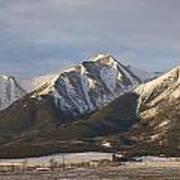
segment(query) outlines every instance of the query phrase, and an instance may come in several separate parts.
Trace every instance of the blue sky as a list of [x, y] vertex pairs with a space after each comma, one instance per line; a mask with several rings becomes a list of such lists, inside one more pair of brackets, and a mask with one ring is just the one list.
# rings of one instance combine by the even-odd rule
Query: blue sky
[[143, 69], [155, 71], [162, 71], [167, 70], [180, 63], [180, 0], [0, 0], [0, 73], [4, 73], [21, 76], [33, 76], [45, 74], [51, 72], [55, 72], [72, 65], [80, 62], [86, 58], [97, 53], [109, 53], [120, 59], [123, 63], [130, 64]]

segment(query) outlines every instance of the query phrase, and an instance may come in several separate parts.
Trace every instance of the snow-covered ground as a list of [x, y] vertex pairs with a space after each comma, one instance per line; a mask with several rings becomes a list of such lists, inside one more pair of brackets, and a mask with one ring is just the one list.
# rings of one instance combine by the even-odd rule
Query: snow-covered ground
[[94, 160], [98, 160], [98, 161], [106, 159], [107, 160], [112, 160], [112, 153], [108, 153], [90, 152], [86, 152], [84, 153], [76, 153], [60, 154], [47, 156], [31, 158], [17, 159], [0, 159], [0, 165], [18, 164], [20, 164], [26, 161], [28, 164], [36, 166], [36, 165], [41, 166], [49, 166], [50, 160], [53, 160], [61, 164], [63, 163], [63, 161], [67, 164], [75, 163], [79, 164], [77, 163], [89, 162]]
[[[0, 159], [0, 165], [22, 164], [23, 163], [26, 161], [29, 165], [40, 166], [49, 166], [51, 160], [55, 161], [60, 164], [61, 164], [64, 162], [65, 164], [69, 164], [73, 163], [74, 164], [82, 163], [94, 161], [107, 160], [112, 160], [112, 153], [91, 152], [90, 152], [86, 152], [82, 153], [76, 153], [60, 154], [45, 156], [41, 157], [37, 157], [18, 159]], [[147, 156], [144, 156], [136, 158], [138, 160], [142, 160], [142, 162], [128, 162], [124, 164], [127, 165], [140, 165], [140, 166], [145, 164], [154, 165], [162, 165], [174, 163], [177, 164], [178, 162], [180, 167], [180, 158], [170, 157], [171, 158], [163, 157]]]
[[67, 169], [58, 168], [51, 171], [48, 167], [52, 159], [57, 162], [62, 163], [64, 158], [66, 163], [75, 163], [88, 162], [94, 160], [101, 160], [106, 159], [111, 160], [113, 154], [109, 153], [88, 152], [84, 153], [79, 153], [61, 154], [43, 157], [36, 158], [18, 159], [0, 160], [0, 166], [5, 165], [22, 165], [26, 160], [26, 165], [31, 166], [29, 165], [36, 166], [40, 166], [42, 167], [31, 171], [21, 170], [21, 169], [13, 171], [0, 171], [0, 180], [13, 180], [11, 179], [20, 180], [18, 179], [25, 180], [29, 180], [36, 179], [40, 180], [59, 179], [63, 179], [72, 180], [77, 179], [81, 180], [88, 179], [98, 179], [96, 180], [105, 179], [111, 180], [118, 179], [128, 180], [137, 179], [137, 180], [148, 179], [158, 180], [165, 179], [169, 179], [179, 180], [180, 174], [180, 158], [169, 158], [161, 157], [147, 156], [141, 157], [142, 162], [126, 162], [119, 166], [104, 166], [96, 167], [66, 168]]
[[168, 157], [163, 157], [149, 156], [143, 156], [135, 159], [140, 160], [142, 160], [144, 162], [166, 162], [179, 161], [180, 163], [180, 158], [172, 157], [170, 157], [166, 158]]

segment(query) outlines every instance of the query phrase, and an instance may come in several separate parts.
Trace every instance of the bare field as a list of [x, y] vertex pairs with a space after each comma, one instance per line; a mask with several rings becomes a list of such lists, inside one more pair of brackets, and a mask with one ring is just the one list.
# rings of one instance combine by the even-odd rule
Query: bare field
[[[121, 165], [113, 164], [111, 163], [112, 159], [112, 154], [108, 153], [87, 152], [85, 153], [59, 154], [58, 155], [46, 156], [37, 158], [17, 159], [0, 159], [0, 180], [57, 180], [61, 179], [66, 180], [111, 180], [115, 179], [120, 180], [180, 180], [180, 158], [152, 157], [154, 156], [139, 157], [140, 162], [131, 162], [121, 163]], [[51, 160], [55, 160], [59, 164], [65, 163], [66, 167], [64, 171], [62, 166], [58, 168], [51, 169]], [[104, 161], [106, 159], [107, 164], [94, 165], [92, 166], [90, 162], [100, 162]], [[19, 169], [12, 169], [8, 170], [3, 169], [3, 166], [13, 166], [21, 168]], [[32, 170], [24, 169], [21, 167], [34, 167]], [[76, 166], [68, 166], [75, 162]], [[36, 167], [43, 168], [39, 171]], [[84, 166], [88, 162], [89, 162], [89, 166]]]
[[118, 167], [114, 167], [92, 168], [78, 168], [62, 170], [63, 169], [57, 169], [53, 171], [41, 172], [33, 171], [29, 172], [27, 171], [23, 172], [21, 171], [11, 172], [7, 173], [3, 172], [0, 173], [0, 180], [57, 180], [61, 179], [68, 180], [103, 180], [110, 180], [114, 179], [121, 180], [180, 180], [180, 166], [179, 162], [163, 162], [165, 163], [159, 162], [145, 162], [140, 163], [128, 163]]

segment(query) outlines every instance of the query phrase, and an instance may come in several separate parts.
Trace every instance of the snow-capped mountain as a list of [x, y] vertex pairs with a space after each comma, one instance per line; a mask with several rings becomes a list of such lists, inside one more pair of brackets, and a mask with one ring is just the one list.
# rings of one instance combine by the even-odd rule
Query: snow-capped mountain
[[39, 77], [26, 79], [10, 77], [6, 76], [2, 76], [1, 84], [2, 88], [0, 97], [1, 99], [1, 103], [0, 110], [5, 108], [12, 104], [12, 103], [26, 94], [34, 92], [33, 97], [37, 97], [43, 95], [52, 95], [57, 106], [62, 110], [73, 112], [73, 114], [83, 114], [87, 112], [91, 112], [107, 104], [123, 93], [131, 90], [135, 87], [141, 83], [146, 81], [152, 78], [152, 74], [136, 69], [130, 66], [125, 66], [108, 54], [100, 54], [86, 60], [80, 64], [73, 67], [64, 71]]
[[57, 108], [64, 112], [75, 115], [85, 114], [86, 113], [91, 112], [100, 108], [112, 101], [117, 97], [126, 92], [130, 91], [134, 88], [141, 83], [141, 79], [120, 63], [116, 60], [110, 55], [97, 55], [97, 56], [86, 61], [69, 69], [65, 70], [57, 76], [55, 74], [54, 78], [50, 78], [51, 80], [44, 83], [42, 87], [38, 88], [32, 96], [34, 98], [41, 96], [49, 95], [53, 97]]
[[56, 73], [52, 74], [51, 74], [40, 76], [38, 76], [34, 78], [24, 78], [26, 79], [19, 78], [18, 81], [22, 88], [28, 93], [33, 93], [31, 92], [35, 91], [41, 87], [46, 85], [50, 86], [57, 78], [59, 75], [59, 73], [54, 74]]
[[174, 98], [179, 98], [180, 96], [180, 66], [178, 66], [176, 67], [167, 73], [163, 75], [158, 78], [151, 81], [145, 84], [142, 84], [134, 91], [141, 96], [141, 103], [143, 103], [147, 105], [145, 106], [152, 107], [162, 100], [163, 99], [167, 99], [168, 97], [171, 101]]
[[[173, 143], [175, 139], [180, 142], [179, 124], [180, 112], [180, 65], [167, 73], [156, 79], [145, 84], [140, 85], [135, 91], [140, 97], [139, 102], [138, 110], [140, 117], [141, 121], [140, 126], [143, 130], [143, 132], [138, 130], [138, 133], [142, 133], [141, 136], [147, 142], [155, 142], [160, 145], [169, 145]], [[180, 148], [178, 143], [172, 145], [176, 149]]]
[[29, 93], [35, 92], [32, 97], [51, 94], [54, 98], [56, 104], [60, 109], [74, 112], [76, 114], [82, 114], [86, 112], [90, 112], [102, 107], [110, 102], [123, 93], [130, 91], [139, 84], [147, 81], [155, 77], [154, 74], [143, 71], [135, 68], [131, 66], [125, 66], [118, 61], [114, 59], [111, 55], [105, 54], [99, 54], [85, 61], [81, 64], [75, 66], [60, 73], [52, 74], [31, 79], [20, 79], [10, 76], [0, 75], [0, 110], [4, 109], [20, 98]]
[[20, 98], [24, 96], [27, 93], [24, 90], [19, 84], [14, 77], [12, 77], [4, 75], [1, 74], [0, 77], [0, 110], [4, 109], [10, 105], [15, 101]]
[[[44, 79], [41, 81], [44, 85], [17, 101], [10, 107], [0, 112], [0, 130], [1, 136], [0, 141], [1, 145], [0, 150], [0, 157], [15, 157], [39, 155], [55, 152], [64, 152], [97, 150], [102, 149], [102, 142], [107, 139], [112, 145], [111, 150], [119, 148], [124, 150], [125, 146], [132, 153], [143, 155], [164, 153], [171, 156], [172, 155], [179, 156], [180, 144], [180, 123], [179, 119], [180, 115], [180, 68], [178, 67], [158, 78], [139, 86], [139, 78], [133, 75], [122, 65], [110, 56], [100, 56], [95, 59], [87, 61], [70, 69], [64, 71], [55, 78], [50, 78], [48, 83], [44, 83]], [[130, 90], [138, 85], [133, 91]], [[118, 94], [123, 96], [116, 97]], [[85, 115], [79, 117], [78, 115]]]

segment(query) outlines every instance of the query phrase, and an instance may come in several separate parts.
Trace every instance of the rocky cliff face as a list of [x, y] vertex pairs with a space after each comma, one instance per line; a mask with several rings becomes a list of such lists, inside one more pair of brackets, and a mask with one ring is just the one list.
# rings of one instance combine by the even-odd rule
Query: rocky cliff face
[[49, 95], [54, 98], [54, 102], [57, 108], [66, 113], [71, 114], [75, 116], [81, 114], [92, 112], [106, 105], [120, 95], [131, 90], [141, 83], [140, 77], [138, 77], [127, 68], [114, 59], [111, 55], [99, 55], [98, 56], [90, 60], [76, 66], [63, 72], [51, 82], [44, 85], [41, 89], [37, 91], [31, 96], [35, 98], [39, 96], [45, 95]]
[[[158, 155], [162, 153], [179, 156], [180, 140], [180, 77], [180, 71], [178, 67], [158, 78], [147, 83], [139, 85], [135, 90], [131, 90], [141, 82], [138, 78], [122, 65], [110, 56], [101, 56], [86, 62], [63, 72], [47, 81], [39, 88], [17, 101], [11, 106], [0, 112], [0, 157], [20, 157], [46, 154], [56, 152], [72, 152], [94, 150], [102, 150], [102, 142], [107, 141], [112, 145], [110, 150], [125, 148], [127, 144], [129, 150], [133, 153], [142, 155], [143, 154]], [[117, 98], [118, 94], [122, 95]]]
[[80, 64], [59, 73], [38, 77], [31, 79], [17, 79], [13, 77], [2, 76], [0, 81], [1, 91], [0, 97], [1, 99], [1, 105], [0, 110], [1, 110], [7, 107], [15, 101], [20, 98], [27, 94], [31, 93], [33, 98], [38, 98], [42, 96], [51, 96], [58, 109], [69, 113], [74, 116], [87, 113], [92, 112], [104, 106], [113, 100], [120, 95], [131, 90], [141, 83], [148, 80], [152, 78], [152, 74], [149, 74], [142, 71], [136, 70], [129, 66], [125, 66], [118, 61], [110, 55], [106, 54], [100, 54], [85, 61]]

